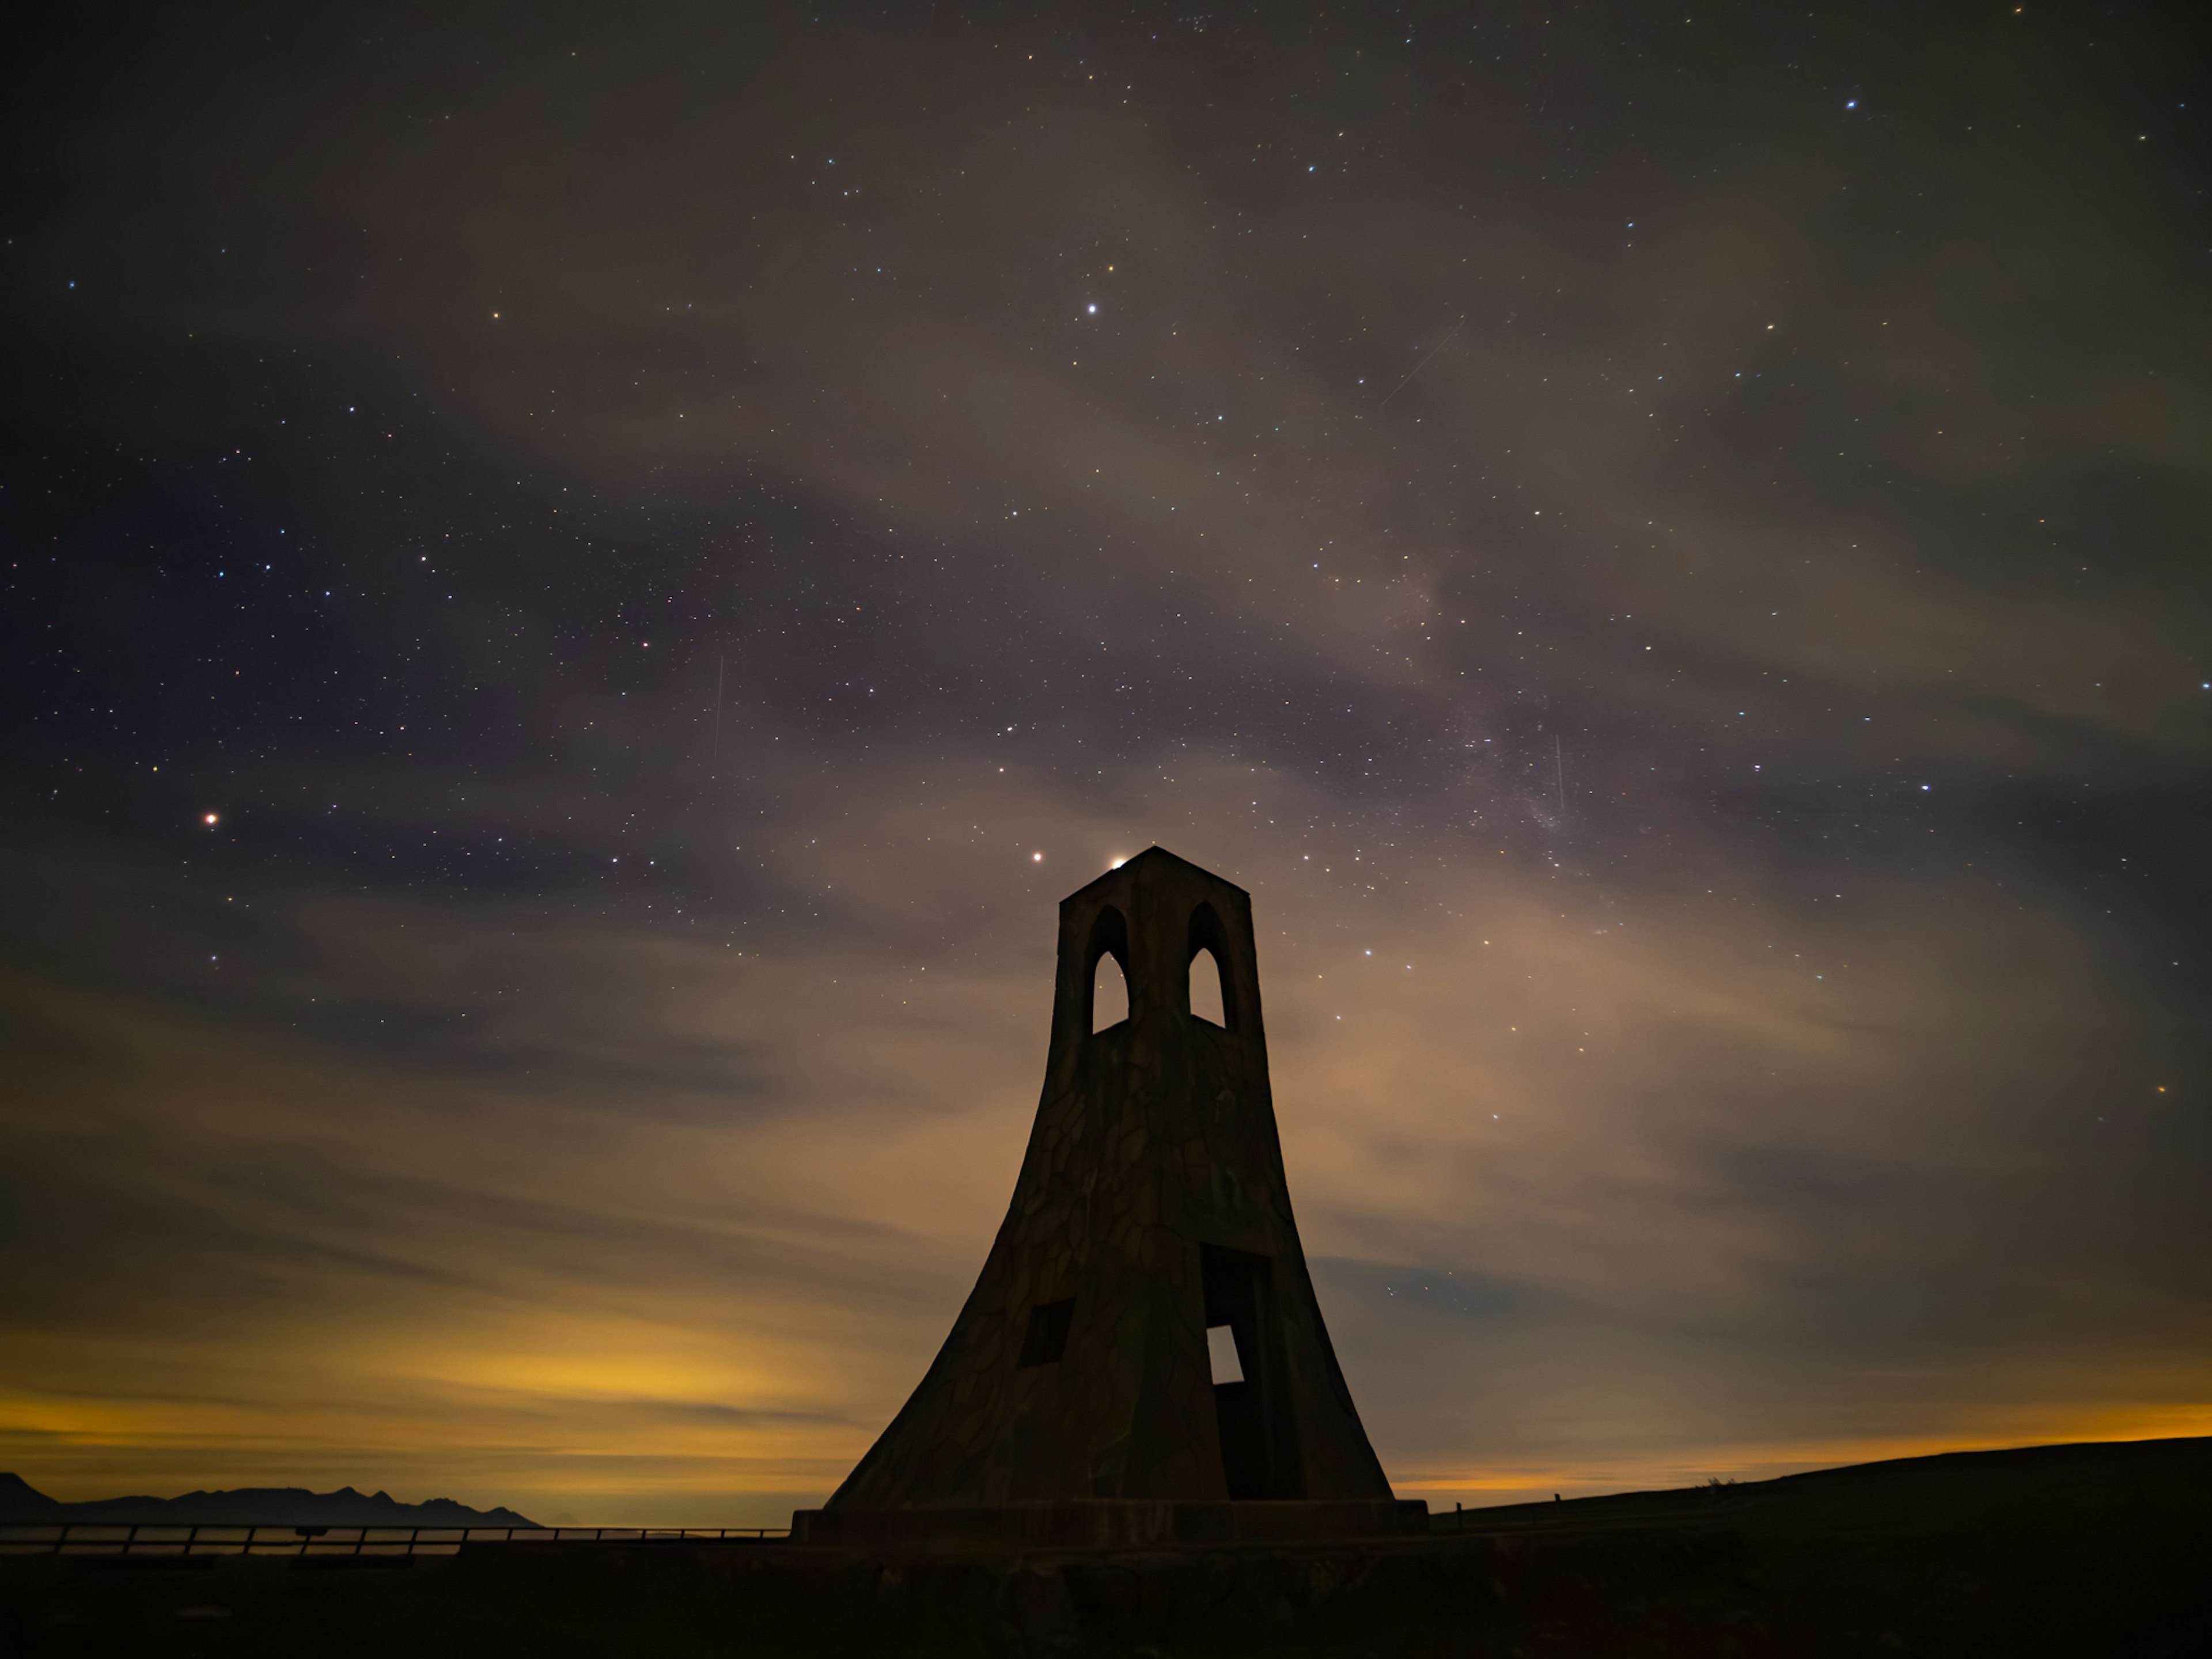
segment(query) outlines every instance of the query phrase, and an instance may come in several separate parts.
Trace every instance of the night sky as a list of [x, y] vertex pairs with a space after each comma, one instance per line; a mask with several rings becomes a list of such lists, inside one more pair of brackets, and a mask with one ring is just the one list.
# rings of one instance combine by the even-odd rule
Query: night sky
[[13, 49], [5, 155], [0, 976], [0, 1464], [61, 1498], [289, 1483], [511, 1504], [540, 1518], [769, 1524], [830, 1491], [920, 1379], [1001, 1219], [1037, 1101], [1059, 898], [1155, 842], [1250, 890], [1291, 1191], [1343, 1367], [1398, 1493], [1445, 1506], [1736, 1477], [1956, 1447], [2212, 1432], [2212, 269], [2203, 31], [2175, 6], [1218, 8], [1139, 10], [726, 6], [73, 9]]

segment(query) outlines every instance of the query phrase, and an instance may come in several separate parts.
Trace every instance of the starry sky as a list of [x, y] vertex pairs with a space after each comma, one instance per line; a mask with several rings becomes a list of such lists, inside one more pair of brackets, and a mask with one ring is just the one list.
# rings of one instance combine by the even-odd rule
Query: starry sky
[[2201, 25], [2150, 6], [1222, 6], [81, 9], [21, 42], [7, 111], [0, 471], [7, 791], [0, 801], [0, 1464], [64, 1498], [252, 1484], [356, 1485], [592, 1521], [768, 1524], [830, 1490], [920, 1378], [1001, 1218], [1037, 1100], [1059, 897], [1155, 842], [1251, 891], [1291, 1191], [1338, 1352], [1396, 1490], [1443, 1507], [1737, 1477], [1954, 1447], [2212, 1432], [2212, 1104], [2205, 1045], [2212, 830], [2212, 270]]

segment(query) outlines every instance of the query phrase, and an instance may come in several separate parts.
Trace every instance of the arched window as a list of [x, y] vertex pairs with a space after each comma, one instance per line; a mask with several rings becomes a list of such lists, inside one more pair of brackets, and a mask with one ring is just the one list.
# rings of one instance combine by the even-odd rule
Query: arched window
[[1200, 904], [1189, 918], [1188, 951], [1189, 964], [1188, 1009], [1193, 1015], [1233, 1032], [1239, 1029], [1239, 1014], [1233, 981], [1228, 968], [1230, 954], [1225, 930], [1216, 910], [1209, 904]]
[[1222, 969], [1212, 950], [1202, 946], [1191, 959], [1189, 969], [1189, 1006], [1192, 1015], [1218, 1026], [1226, 1027]]
[[1129, 1014], [1129, 1001], [1126, 977], [1111, 951], [1100, 954], [1093, 970], [1091, 1031], [1096, 1032], [1126, 1021]]
[[1131, 1012], [1131, 992], [1127, 981], [1128, 939], [1127, 921], [1119, 909], [1107, 905], [1096, 918], [1085, 952], [1085, 966], [1080, 991], [1085, 1015], [1082, 1029], [1093, 1034], [1127, 1020]]

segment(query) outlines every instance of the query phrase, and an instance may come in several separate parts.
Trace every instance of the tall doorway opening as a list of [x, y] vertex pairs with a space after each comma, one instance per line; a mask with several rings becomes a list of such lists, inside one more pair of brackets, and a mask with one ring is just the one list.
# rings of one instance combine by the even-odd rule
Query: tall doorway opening
[[1231, 1499], [1281, 1499], [1304, 1497], [1304, 1479], [1285, 1373], [1284, 1348], [1278, 1321], [1271, 1261], [1265, 1257], [1213, 1245], [1201, 1245], [1201, 1274], [1209, 1349], [1214, 1369], [1214, 1398], [1225, 1481]]

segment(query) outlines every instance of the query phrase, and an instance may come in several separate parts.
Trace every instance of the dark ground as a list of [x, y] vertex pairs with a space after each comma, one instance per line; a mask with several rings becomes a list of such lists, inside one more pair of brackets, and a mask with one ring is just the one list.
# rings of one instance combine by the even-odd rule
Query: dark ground
[[492, 1546], [406, 1566], [301, 1566], [284, 1559], [221, 1559], [188, 1567], [45, 1557], [0, 1561], [0, 1651], [28, 1655], [407, 1656], [1154, 1655], [1536, 1656], [1954, 1654], [2198, 1655], [2212, 1650], [2212, 1439], [1973, 1453], [1877, 1464], [1755, 1484], [1528, 1506], [1437, 1516], [1431, 1538], [1388, 1544], [980, 1561], [862, 1559], [778, 1544]]

